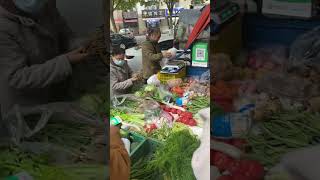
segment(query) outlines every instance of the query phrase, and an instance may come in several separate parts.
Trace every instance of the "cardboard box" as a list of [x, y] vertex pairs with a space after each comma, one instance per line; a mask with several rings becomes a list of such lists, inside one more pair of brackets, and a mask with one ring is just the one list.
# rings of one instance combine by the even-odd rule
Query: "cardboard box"
[[262, 9], [262, 13], [265, 14], [270, 14], [281, 15], [297, 17], [308, 18], [312, 17], [312, 10], [313, 0], [263, 0]]

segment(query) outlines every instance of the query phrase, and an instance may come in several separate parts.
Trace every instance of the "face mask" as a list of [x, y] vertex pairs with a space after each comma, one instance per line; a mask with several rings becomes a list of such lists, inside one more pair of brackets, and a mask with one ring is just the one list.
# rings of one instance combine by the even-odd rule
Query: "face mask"
[[48, 1], [49, 0], [13, 0], [14, 4], [15, 2], [16, 7], [23, 11], [27, 13], [34, 14], [38, 13], [43, 9], [45, 5]]
[[113, 60], [114, 63], [119, 66], [123, 66], [125, 62], [124, 60]]

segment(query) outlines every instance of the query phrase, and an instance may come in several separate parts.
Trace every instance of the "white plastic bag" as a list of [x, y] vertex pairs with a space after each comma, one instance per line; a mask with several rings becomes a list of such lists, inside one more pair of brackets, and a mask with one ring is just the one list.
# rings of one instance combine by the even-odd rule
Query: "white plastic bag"
[[154, 85], [159, 86], [161, 83], [157, 76], [157, 74], [154, 75], [153, 75], [147, 80], [147, 84], [152, 85]]
[[206, 108], [208, 109], [201, 110], [199, 113], [204, 122], [204, 126], [203, 132], [201, 138], [201, 142], [200, 146], [194, 153], [192, 159], [192, 165], [193, 171], [197, 180], [205, 180], [210, 179], [210, 108]]

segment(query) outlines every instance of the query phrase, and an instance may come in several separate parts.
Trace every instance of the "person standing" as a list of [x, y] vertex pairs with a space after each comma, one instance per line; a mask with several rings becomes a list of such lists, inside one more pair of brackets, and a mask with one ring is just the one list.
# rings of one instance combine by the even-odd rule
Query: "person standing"
[[145, 42], [143, 42], [142, 47], [142, 57], [143, 73], [143, 77], [145, 81], [145, 82], [153, 75], [158, 73], [161, 69], [160, 63], [163, 57], [164, 58], [169, 58], [173, 55], [171, 53], [167, 51], [161, 52], [159, 45], [159, 41], [161, 37], [161, 32], [159, 28], [149, 28], [147, 31], [147, 37]]

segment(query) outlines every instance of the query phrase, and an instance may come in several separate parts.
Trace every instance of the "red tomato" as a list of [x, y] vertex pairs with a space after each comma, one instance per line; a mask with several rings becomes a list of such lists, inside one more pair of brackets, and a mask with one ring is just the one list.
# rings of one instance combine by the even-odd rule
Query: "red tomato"
[[224, 175], [220, 176], [217, 180], [234, 180], [232, 176], [228, 175]]
[[230, 157], [225, 154], [220, 152], [216, 152], [214, 157], [214, 161], [213, 164], [221, 171], [223, 171], [227, 169], [232, 162], [233, 161]]
[[238, 163], [240, 163], [238, 170], [235, 173], [243, 174], [248, 177], [250, 177], [254, 179], [263, 179], [265, 172], [264, 173], [264, 168], [258, 161], [250, 160], [242, 160]]
[[184, 117], [182, 117], [181, 120], [182, 123], [186, 124], [188, 121], [189, 120]]
[[164, 107], [164, 111], [169, 112], [170, 112], [170, 108], [166, 106]]
[[173, 108], [172, 107], [171, 111], [173, 114], [177, 114], [177, 110]]
[[193, 117], [193, 114], [190, 112], [185, 112], [185, 116], [191, 118]]
[[228, 165], [228, 166], [226, 170], [227, 170], [232, 174], [236, 173], [238, 170], [240, 166], [240, 162], [236, 160], [232, 162]]
[[196, 126], [197, 124], [198, 123], [194, 120], [193, 119], [189, 120], [189, 125], [192, 126]]
[[177, 110], [177, 114], [181, 115], [180, 114], [183, 112], [181, 110]]

